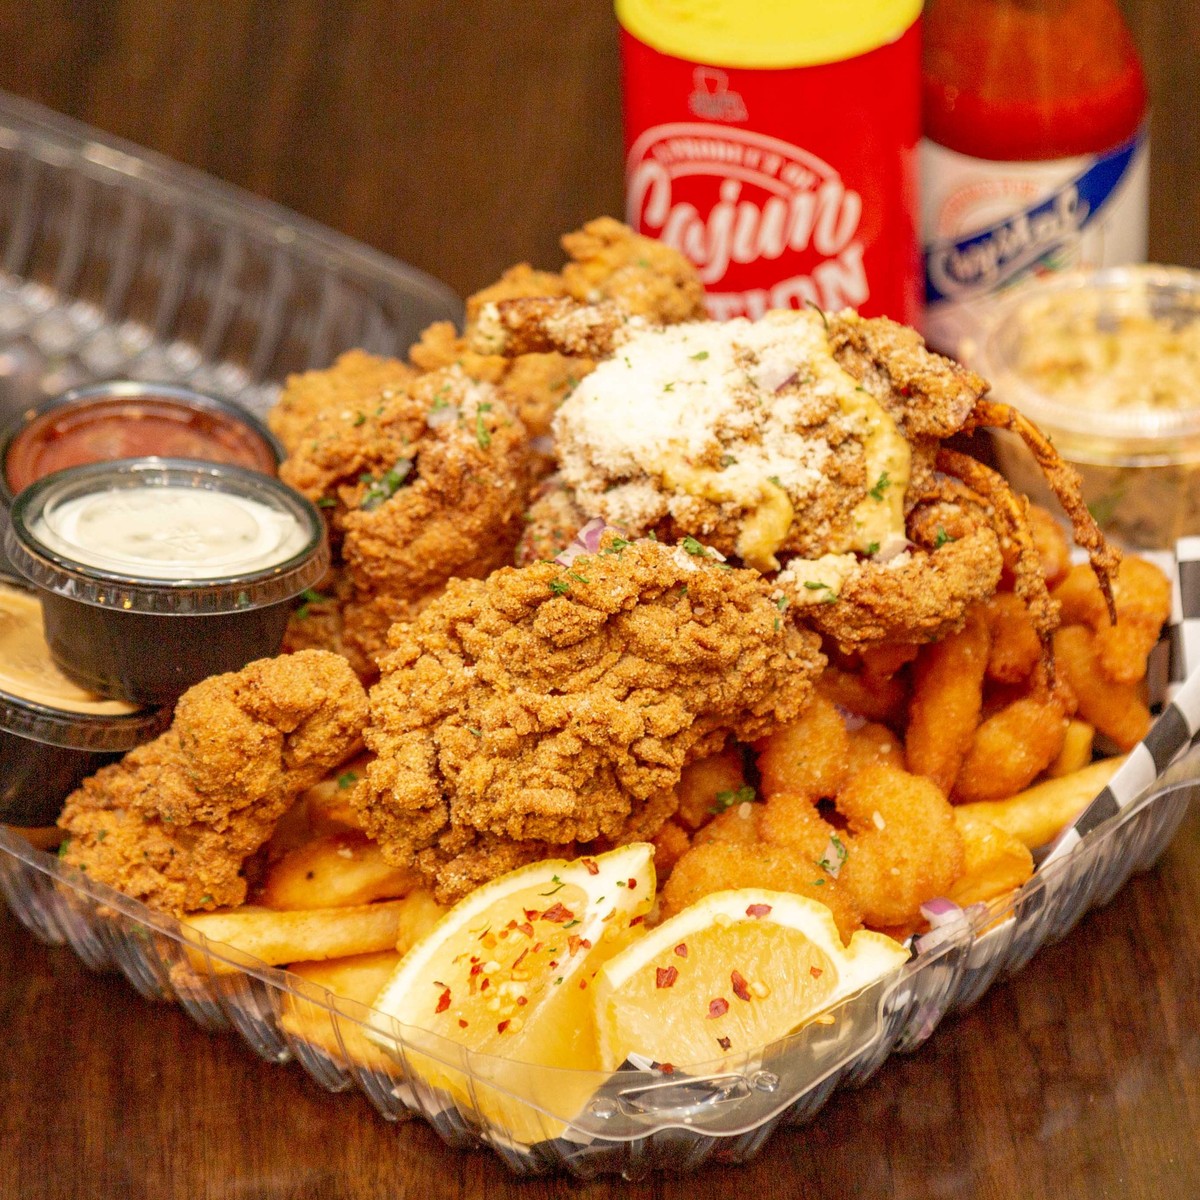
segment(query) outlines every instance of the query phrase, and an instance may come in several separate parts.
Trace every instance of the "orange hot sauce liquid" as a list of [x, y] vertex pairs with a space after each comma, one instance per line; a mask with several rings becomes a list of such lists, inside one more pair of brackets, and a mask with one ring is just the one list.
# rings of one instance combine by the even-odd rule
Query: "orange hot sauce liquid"
[[1000, 161], [1038, 161], [1106, 151], [1130, 139], [1145, 119], [1146, 88], [1138, 54], [1114, 0], [929, 0], [924, 17], [923, 119], [925, 135], [945, 147], [978, 158]]

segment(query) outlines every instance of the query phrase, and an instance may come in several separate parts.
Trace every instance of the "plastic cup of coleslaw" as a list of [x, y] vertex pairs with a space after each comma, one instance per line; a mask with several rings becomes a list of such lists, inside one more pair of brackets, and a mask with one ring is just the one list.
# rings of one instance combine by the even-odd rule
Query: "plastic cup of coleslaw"
[[141, 704], [168, 704], [197, 681], [278, 652], [294, 599], [324, 576], [329, 560], [323, 517], [309, 501], [273, 477], [239, 467], [191, 460], [149, 458], [87, 464], [52, 473], [19, 492], [14, 501], [4, 543], [14, 567], [38, 589], [51, 656], [63, 673], [93, 693]]
[[[959, 356], [992, 384], [992, 397], [1016, 408], [1040, 428], [1081, 475], [1086, 503], [1105, 532], [1131, 548], [1167, 549], [1183, 534], [1200, 534], [1200, 272], [1177, 267], [1149, 265], [1051, 275], [1023, 287], [992, 307], [980, 332], [962, 344]], [[994, 432], [998, 465], [1015, 487], [1053, 510], [1056, 506], [1029, 451], [1010, 432]]]

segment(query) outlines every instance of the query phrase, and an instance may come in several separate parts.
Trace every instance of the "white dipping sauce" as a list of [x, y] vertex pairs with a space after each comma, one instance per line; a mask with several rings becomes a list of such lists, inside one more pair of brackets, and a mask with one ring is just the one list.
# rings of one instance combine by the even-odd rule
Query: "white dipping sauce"
[[311, 534], [292, 514], [238, 494], [186, 486], [156, 486], [134, 489], [114, 489], [74, 497], [59, 505], [52, 505], [31, 525], [31, 531], [49, 550], [81, 564], [124, 575], [156, 579], [210, 579], [256, 573], [286, 561], [303, 550]]

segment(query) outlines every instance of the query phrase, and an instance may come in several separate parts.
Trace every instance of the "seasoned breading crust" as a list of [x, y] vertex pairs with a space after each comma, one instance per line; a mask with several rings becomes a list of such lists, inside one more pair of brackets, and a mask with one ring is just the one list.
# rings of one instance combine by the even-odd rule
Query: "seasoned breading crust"
[[520, 533], [530, 473], [530, 447], [524, 427], [493, 386], [470, 379], [459, 367], [450, 367], [420, 376], [405, 387], [345, 409], [341, 416], [329, 419], [283, 463], [279, 476], [325, 509], [351, 584], [342, 597], [340, 625], [326, 612], [326, 624], [364, 677], [370, 677], [391, 621], [412, 615], [452, 577], [478, 577], [509, 561]]
[[293, 800], [356, 750], [367, 715], [366, 694], [346, 661], [334, 653], [312, 650], [254, 662], [237, 672], [209, 677], [180, 697], [171, 729], [96, 773], [67, 798], [59, 824], [67, 835], [61, 857], [90, 876], [154, 907], [175, 914], [241, 903], [247, 883], [240, 873], [245, 859], [262, 845]]
[[279, 399], [267, 415], [268, 425], [291, 455], [307, 437], [319, 436], [327, 423], [353, 419], [353, 414], [394, 389], [403, 387], [412, 381], [417, 373], [411, 366], [397, 359], [376, 356], [355, 348], [343, 353], [330, 368], [295, 374], [288, 378]]
[[486, 581], [456, 581], [411, 624], [393, 627], [364, 740], [377, 755], [352, 798], [367, 829], [396, 863], [418, 863], [444, 901], [457, 897], [467, 878], [477, 882], [523, 860], [545, 856], [548, 845], [648, 837], [657, 831], [678, 804], [674, 789], [686, 762], [719, 749], [730, 735], [749, 740], [800, 711], [824, 662], [815, 636], [783, 619], [770, 585], [754, 572], [727, 569], [695, 542], [693, 552], [648, 541], [628, 543], [608, 533], [599, 552], [577, 558], [568, 568], [552, 562], [494, 572]]

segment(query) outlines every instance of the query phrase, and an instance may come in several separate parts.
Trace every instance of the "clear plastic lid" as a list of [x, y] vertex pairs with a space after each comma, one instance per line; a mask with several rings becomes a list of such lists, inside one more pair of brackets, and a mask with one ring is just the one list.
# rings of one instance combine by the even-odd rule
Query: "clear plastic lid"
[[147, 458], [89, 464], [57, 472], [30, 485], [14, 499], [5, 546], [14, 567], [41, 589], [83, 603], [114, 610], [159, 614], [219, 614], [246, 611], [287, 601], [317, 583], [327, 570], [329, 555], [322, 515], [308, 500], [277, 479], [239, 467], [181, 459]]

